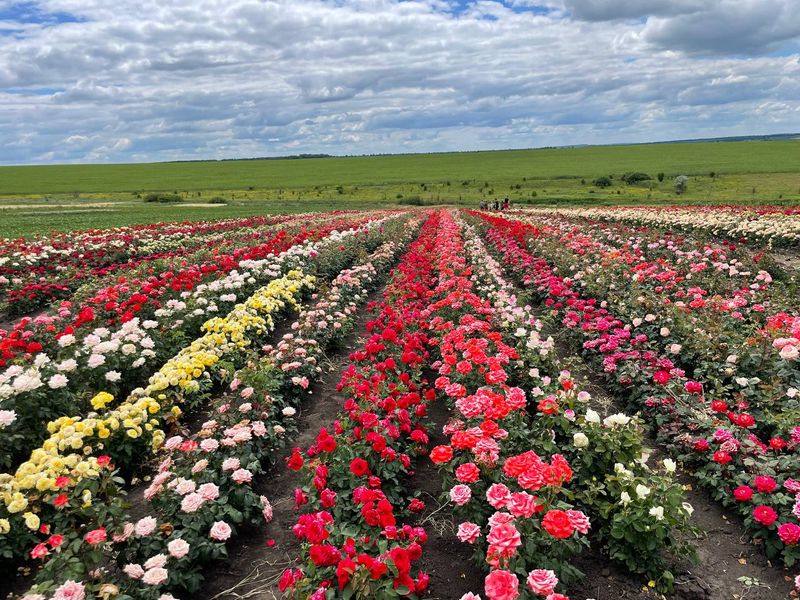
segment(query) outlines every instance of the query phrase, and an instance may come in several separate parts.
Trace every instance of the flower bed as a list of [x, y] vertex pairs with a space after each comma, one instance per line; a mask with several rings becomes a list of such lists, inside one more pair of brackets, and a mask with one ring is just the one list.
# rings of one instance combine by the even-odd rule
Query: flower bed
[[241, 260], [236, 268], [220, 279], [200, 284], [154, 312], [149, 320], [137, 317], [110, 327], [83, 328], [64, 334], [55, 334], [57, 350], [44, 350], [35, 355], [32, 366], [13, 365], [0, 374], [0, 410], [7, 411], [11, 418], [0, 426], [0, 468], [15, 466], [46, 437], [42, 424], [63, 415], [79, 415], [95, 408], [89, 402], [98, 392], [105, 391], [117, 396], [126, 395], [145, 382], [157, 366], [179, 351], [210, 317], [230, 310], [240, 299], [253, 293], [260, 285], [295, 268], [322, 270], [328, 267], [331, 274], [342, 267], [336, 264], [325, 266], [317, 256], [321, 253], [328, 255], [332, 252], [342, 260], [352, 257], [364, 244], [378, 244], [385, 218], [356, 220], [342, 232], [325, 229], [306, 232], [321, 241], [293, 245], [276, 256], [255, 260]]
[[[110, 499], [108, 514], [96, 514], [106, 535], [98, 534], [96, 543], [89, 533], [66, 548], [49, 557], [55, 550], [49, 538], [34, 548], [34, 558], [48, 559], [38, 578], [40, 583], [30, 594], [53, 593], [67, 585], [103, 596], [104, 591], [132, 598], [156, 598], [166, 590], [198, 590], [205, 564], [226, 556], [226, 543], [237, 528], [247, 527], [271, 518], [270, 501], [255, 494], [250, 486], [254, 476], [262, 472], [264, 464], [270, 464], [275, 450], [282, 446], [293, 428], [293, 414], [305, 388], [291, 383], [296, 376], [282, 352], [274, 352], [256, 364], [237, 372], [229, 386], [235, 395], [222, 397], [213, 403], [213, 419], [206, 421], [195, 435], [169, 437], [162, 451], [158, 472], [144, 493], [153, 513], [134, 521], [125, 516], [120, 497]], [[346, 328], [356, 316], [355, 310], [344, 311], [366, 301], [366, 292], [380, 282], [384, 272], [418, 225], [412, 221], [399, 232], [396, 240], [386, 242], [356, 266], [342, 271], [312, 307], [304, 308], [293, 328], [306, 347], [329, 349], [338, 340], [316, 324], [331, 314]], [[307, 374], [312, 380], [317, 374], [314, 369]]]
[[550, 247], [539, 244], [536, 237], [549, 235], [542, 230], [499, 219], [488, 219], [492, 224], [487, 236], [501, 254], [506, 265], [525, 285], [532, 285], [553, 316], [573, 332], [586, 356], [601, 367], [612, 387], [658, 424], [660, 435], [717, 499], [741, 512], [746, 526], [756, 538], [763, 539], [768, 556], [781, 556], [786, 565], [792, 565], [798, 554], [797, 541], [791, 532], [799, 531], [795, 496], [798, 490], [794, 478], [798, 471], [798, 439], [761, 440], [753, 431], [757, 421], [747, 411], [747, 403], [740, 395], [727, 401], [719, 397], [708, 398], [703, 391], [714, 387], [687, 377], [668, 355], [676, 341], [663, 340], [667, 336], [636, 334], [634, 322], [626, 324], [612, 312], [612, 297], [595, 299], [582, 297], [575, 280], [558, 275], [548, 262], [550, 254], [537, 259], [518, 243], [530, 234], [532, 248]]

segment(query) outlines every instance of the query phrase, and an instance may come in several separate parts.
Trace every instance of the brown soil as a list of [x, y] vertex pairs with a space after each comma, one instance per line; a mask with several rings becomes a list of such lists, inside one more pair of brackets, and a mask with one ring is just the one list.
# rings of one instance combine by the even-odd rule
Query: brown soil
[[[430, 598], [443, 600], [459, 598], [467, 592], [482, 594], [484, 585], [484, 574], [472, 561], [472, 546], [461, 542], [456, 538], [457, 522], [453, 520], [448, 504], [442, 497], [442, 480], [434, 464], [426, 457], [421, 459], [416, 472], [409, 482], [410, 489], [419, 491], [420, 498], [426, 502], [426, 510], [421, 516], [419, 523], [426, 528], [429, 538], [423, 549], [423, 553], [419, 563], [420, 569], [430, 576], [429, 590]], [[449, 439], [442, 432], [442, 428], [449, 416], [449, 411], [443, 402], [433, 402], [429, 407], [427, 427], [429, 431], [430, 447], [449, 443]]]

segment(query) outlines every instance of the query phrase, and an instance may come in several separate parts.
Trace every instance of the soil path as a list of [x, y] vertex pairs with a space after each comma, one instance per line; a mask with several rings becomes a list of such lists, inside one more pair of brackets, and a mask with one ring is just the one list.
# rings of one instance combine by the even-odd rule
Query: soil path
[[[473, 563], [471, 545], [459, 541], [456, 536], [458, 522], [452, 518], [451, 506], [442, 497], [442, 480], [435, 465], [426, 457], [421, 457], [415, 473], [409, 481], [409, 488], [420, 491], [420, 496], [426, 503], [426, 509], [419, 522], [425, 529], [429, 537], [423, 548], [423, 553], [419, 563], [420, 569], [430, 575], [429, 592], [431, 600], [454, 600], [471, 591], [476, 594], [483, 594], [485, 574]], [[441, 431], [451, 414], [443, 401], [435, 401], [429, 405], [427, 426], [429, 435], [429, 447], [450, 443], [448, 438]]]

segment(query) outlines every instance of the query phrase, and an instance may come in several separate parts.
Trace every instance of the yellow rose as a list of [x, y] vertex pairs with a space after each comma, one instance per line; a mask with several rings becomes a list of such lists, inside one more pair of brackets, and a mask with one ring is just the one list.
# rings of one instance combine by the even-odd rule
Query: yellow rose
[[23, 510], [28, 507], [28, 502], [26, 498], [19, 492], [15, 492], [12, 497], [12, 501], [7, 504], [7, 508], [10, 513], [17, 513]]
[[106, 392], [100, 392], [91, 399], [91, 404], [94, 409], [98, 411], [104, 409], [109, 402], [113, 401], [113, 396]]
[[32, 512], [27, 512], [23, 514], [24, 521], [25, 519], [25, 524], [29, 529], [34, 530], [38, 530], [40, 523], [40, 518]]

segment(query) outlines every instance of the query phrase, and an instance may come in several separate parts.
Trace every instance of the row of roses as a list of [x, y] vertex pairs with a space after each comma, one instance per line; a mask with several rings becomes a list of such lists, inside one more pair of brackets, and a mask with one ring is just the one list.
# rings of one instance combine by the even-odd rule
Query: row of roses
[[[57, 538], [58, 550], [52, 546], [52, 535], [33, 549], [34, 557], [43, 559], [56, 552], [39, 574], [39, 585], [26, 597], [37, 600], [68, 586], [105, 597], [154, 599], [166, 590], [197, 591], [203, 579], [202, 571], [209, 562], [226, 556], [225, 543], [238, 526], [254, 525], [261, 515], [269, 522], [272, 509], [267, 499], [254, 493], [250, 486], [254, 476], [261, 472], [294, 427], [292, 418], [305, 388], [291, 385], [294, 375], [281, 355], [276, 353], [236, 373], [230, 385], [235, 397], [223, 397], [213, 402], [213, 418], [202, 424], [200, 431], [192, 436], [173, 436], [166, 441], [157, 473], [143, 494], [154, 512], [134, 522], [125, 514], [120, 495], [108, 500], [104, 523], [72, 545]], [[379, 284], [391, 262], [416, 228], [418, 221], [412, 221], [399, 233], [396, 240], [385, 242], [374, 254], [362, 256], [357, 266], [342, 271], [313, 306], [304, 307], [293, 328], [321, 351], [331, 348], [338, 339], [311, 325], [322, 316], [334, 313], [345, 327], [355, 319], [357, 311], [341, 312], [365, 301], [368, 290]]]
[[[51, 437], [21, 465], [14, 476], [3, 476], [0, 482], [4, 504], [0, 510], [8, 513], [12, 532], [0, 531], [0, 540], [12, 548], [6, 552], [18, 556], [23, 549], [27, 531], [19, 520], [29, 504], [52, 511], [51, 502], [59, 476], [72, 475], [68, 485], [75, 486], [88, 479], [87, 486], [93, 486], [92, 480], [98, 472], [87, 450], [92, 453], [106, 452], [130, 475], [138, 461], [138, 457], [158, 447], [164, 440], [163, 428], [178, 418], [187, 399], [199, 402], [218, 378], [218, 372], [233, 363], [244, 361], [246, 351], [262, 343], [274, 325], [273, 317], [288, 306], [297, 306], [297, 295], [312, 285], [313, 277], [292, 270], [287, 276], [274, 280], [232, 311], [225, 319], [212, 319], [205, 326], [207, 333], [187, 347], [162, 367], [145, 390], [138, 390], [116, 408], [106, 407], [114, 398], [108, 393], [99, 393], [92, 401], [93, 408], [104, 411], [100, 415], [91, 412], [89, 418], [63, 417], [47, 425]], [[342, 252], [346, 247], [332, 245], [314, 256], [318, 272], [344, 266], [355, 258], [356, 252]], [[372, 239], [353, 235], [351, 239]], [[397, 231], [390, 227], [385, 233]]]
[[[613, 294], [601, 300], [585, 298], [575, 290], [576, 281], [557, 275], [547, 260], [530, 255], [523, 245], [529, 235], [531, 247], [540, 250], [545, 247], [536, 237], [543, 230], [485, 216], [493, 225], [487, 235], [506, 258], [508, 266], [524, 284], [533, 286], [554, 317], [570, 330], [588, 358], [600, 364], [611, 386], [638, 408], [643, 409], [659, 427], [660, 438], [690, 467], [716, 498], [739, 509], [753, 535], [764, 539], [769, 556], [780, 555], [788, 566], [797, 558], [800, 527], [797, 523], [796, 495], [799, 487], [793, 478], [797, 471], [797, 449], [800, 439], [773, 439], [767, 444], [750, 431], [756, 422], [746, 411], [746, 403], [735, 398], [728, 401], [706, 399], [702, 393], [707, 386], [686, 376], [667, 355], [669, 347], [656, 338], [635, 334], [630, 323], [626, 324], [610, 311]], [[758, 478], [758, 494], [744, 493], [754, 485]], [[556, 260], [551, 253], [546, 259]]]
[[[554, 212], [569, 215], [579, 214], [596, 219], [617, 220], [637, 225], [643, 225], [668, 229], [675, 228], [691, 231], [702, 231], [737, 239], [754, 239], [776, 245], [796, 246], [800, 241], [800, 214], [794, 209], [784, 207], [716, 206], [642, 206], [638, 207], [615, 207], [571, 209], [538, 209], [540, 214], [550, 214]], [[536, 214], [537, 208], [527, 211]]]
[[423, 424], [427, 404], [436, 393], [426, 387], [422, 370], [428, 355], [425, 327], [436, 274], [433, 261], [439, 250], [437, 233], [442, 214], [432, 214], [391, 275], [377, 317], [367, 325], [369, 336], [360, 349], [350, 355], [351, 363], [344, 372], [338, 388], [347, 395], [343, 411], [331, 427], [321, 428], [314, 444], [304, 452], [296, 447], [287, 466], [301, 474], [304, 483], [294, 491], [296, 504], [304, 509], [292, 531], [302, 543], [300, 565], [284, 571], [278, 587], [290, 597], [322, 599], [339, 595], [361, 598], [415, 597], [427, 588], [428, 576], [416, 567], [427, 535], [422, 528], [400, 523], [405, 516], [423, 509], [424, 503], [411, 497], [404, 480], [410, 475], [414, 457], [426, 451], [428, 436]]
[[[83, 414], [90, 409], [89, 400], [102, 390], [117, 396], [125, 396], [146, 381], [156, 367], [180, 350], [201, 328], [204, 322], [214, 315], [227, 312], [242, 298], [251, 294], [262, 284], [297, 267], [324, 277], [332, 276], [363, 247], [374, 248], [382, 239], [385, 219], [356, 220], [347, 230], [328, 232], [327, 228], [314, 232], [314, 237], [325, 234], [321, 241], [294, 245], [277, 255], [257, 261], [247, 261], [221, 279], [199, 285], [190, 292], [182, 292], [183, 299], [169, 302], [149, 319], [134, 318], [114, 327], [101, 327], [60, 336], [57, 351], [42, 351], [35, 356], [33, 365], [26, 368], [20, 365], [10, 366], [0, 376], [0, 409], [7, 418], [0, 419], [0, 467], [16, 466], [46, 435], [42, 424], [61, 415]], [[386, 226], [393, 229], [403, 225], [396, 218]]]
[[253, 217], [186, 224], [163, 223], [132, 233], [109, 230], [89, 236], [73, 232], [29, 241], [17, 240], [10, 242], [0, 250], [0, 313], [10, 316], [25, 315], [58, 299], [69, 298], [78, 288], [97, 287], [100, 279], [110, 275], [117, 276], [141, 266], [157, 266], [162, 261], [179, 257], [186, 260], [203, 248], [234, 243], [245, 243], [299, 217], [279, 215], [270, 217]]
[[[51, 355], [58, 353], [62, 336], [84, 337], [85, 330], [101, 326], [117, 326], [138, 316], [142, 320], [157, 317], [156, 313], [171, 304], [180, 303], [188, 297], [188, 293], [220, 279], [251, 262], [261, 260], [304, 242], [319, 240], [340, 229], [350, 229], [371, 219], [388, 216], [391, 212], [342, 216], [332, 213], [323, 213], [296, 223], [291, 223], [276, 230], [272, 227], [253, 236], [248, 236], [229, 247], [227, 239], [212, 246], [207, 245], [185, 260], [180, 258], [140, 265], [118, 278], [98, 278], [77, 291], [72, 299], [63, 301], [56, 309], [32, 319], [28, 317], [22, 319], [8, 331], [0, 330], [0, 368], [9, 364], [30, 364], [37, 353], [44, 351]], [[237, 234], [230, 231], [231, 243]]]
[[[682, 489], [668, 477], [650, 471], [641, 460], [641, 434], [634, 421], [620, 414], [601, 423], [594, 410], [578, 416], [574, 409], [585, 410], [589, 395], [576, 389], [567, 371], [551, 378], [541, 372], [557, 372], [551, 355], [552, 339], [541, 340], [538, 323], [528, 307], [518, 306], [511, 285], [504, 281], [499, 267], [469, 226], [465, 229], [474, 287], [489, 300], [490, 309], [469, 291], [470, 283], [462, 278], [449, 302], [463, 311], [459, 325], [441, 326], [446, 333], [438, 346], [441, 356], [438, 384], [459, 415], [445, 427], [453, 442], [436, 450], [431, 456], [446, 467], [445, 487], [460, 519], [458, 538], [475, 545], [478, 564], [491, 565], [485, 591], [488, 598], [512, 599], [520, 593], [517, 575], [521, 575], [530, 593], [562, 598], [553, 591], [558, 583], [569, 584], [581, 574], [567, 561], [585, 542], [589, 526], [589, 518], [562, 499], [562, 485], [572, 478], [571, 464], [577, 465], [578, 478], [572, 480], [572, 499], [596, 514], [600, 535], [612, 558], [628, 562], [631, 569], [659, 578], [666, 589], [670, 582], [661, 557], [664, 549], [680, 554], [686, 549], [673, 542], [679, 530], [686, 530], [691, 507], [682, 503]], [[604, 485], [628, 496], [628, 491], [637, 498], [621, 506], [605, 499]], [[516, 383], [532, 392], [528, 403], [520, 387], [508, 387]], [[612, 537], [611, 531], [626, 530], [624, 536]], [[568, 464], [559, 452], [573, 454]], [[540, 454], [552, 454], [550, 463], [541, 459]], [[503, 345], [501, 335], [513, 346]]]
[[[798, 318], [781, 311], [773, 317], [766, 316], [778, 309], [796, 310], [796, 297], [791, 282], [773, 282], [771, 276], [746, 257], [744, 261], [728, 256], [713, 243], [684, 240], [684, 250], [677, 250], [674, 264], [662, 257], [652, 260], [633, 238], [624, 244], [610, 245], [595, 238], [608, 230], [597, 223], [569, 222], [558, 227], [550, 227], [536, 238], [542, 252], [555, 257], [554, 263], [585, 296], [614, 299], [616, 314], [632, 327], [638, 341], [660, 340], [658, 344], [668, 348], [670, 359], [694, 379], [705, 383], [704, 391], [707, 396], [742, 397], [755, 420], [756, 432], [765, 439], [790, 435], [800, 416], [800, 344]], [[691, 248], [693, 244], [702, 249], [704, 257], [714, 257], [706, 263]], [[662, 232], [653, 231], [645, 239], [658, 239]], [[732, 276], [712, 277], [717, 269]], [[649, 242], [646, 247], [660, 247], [659, 243]], [[739, 276], [752, 279], [748, 285]]]

